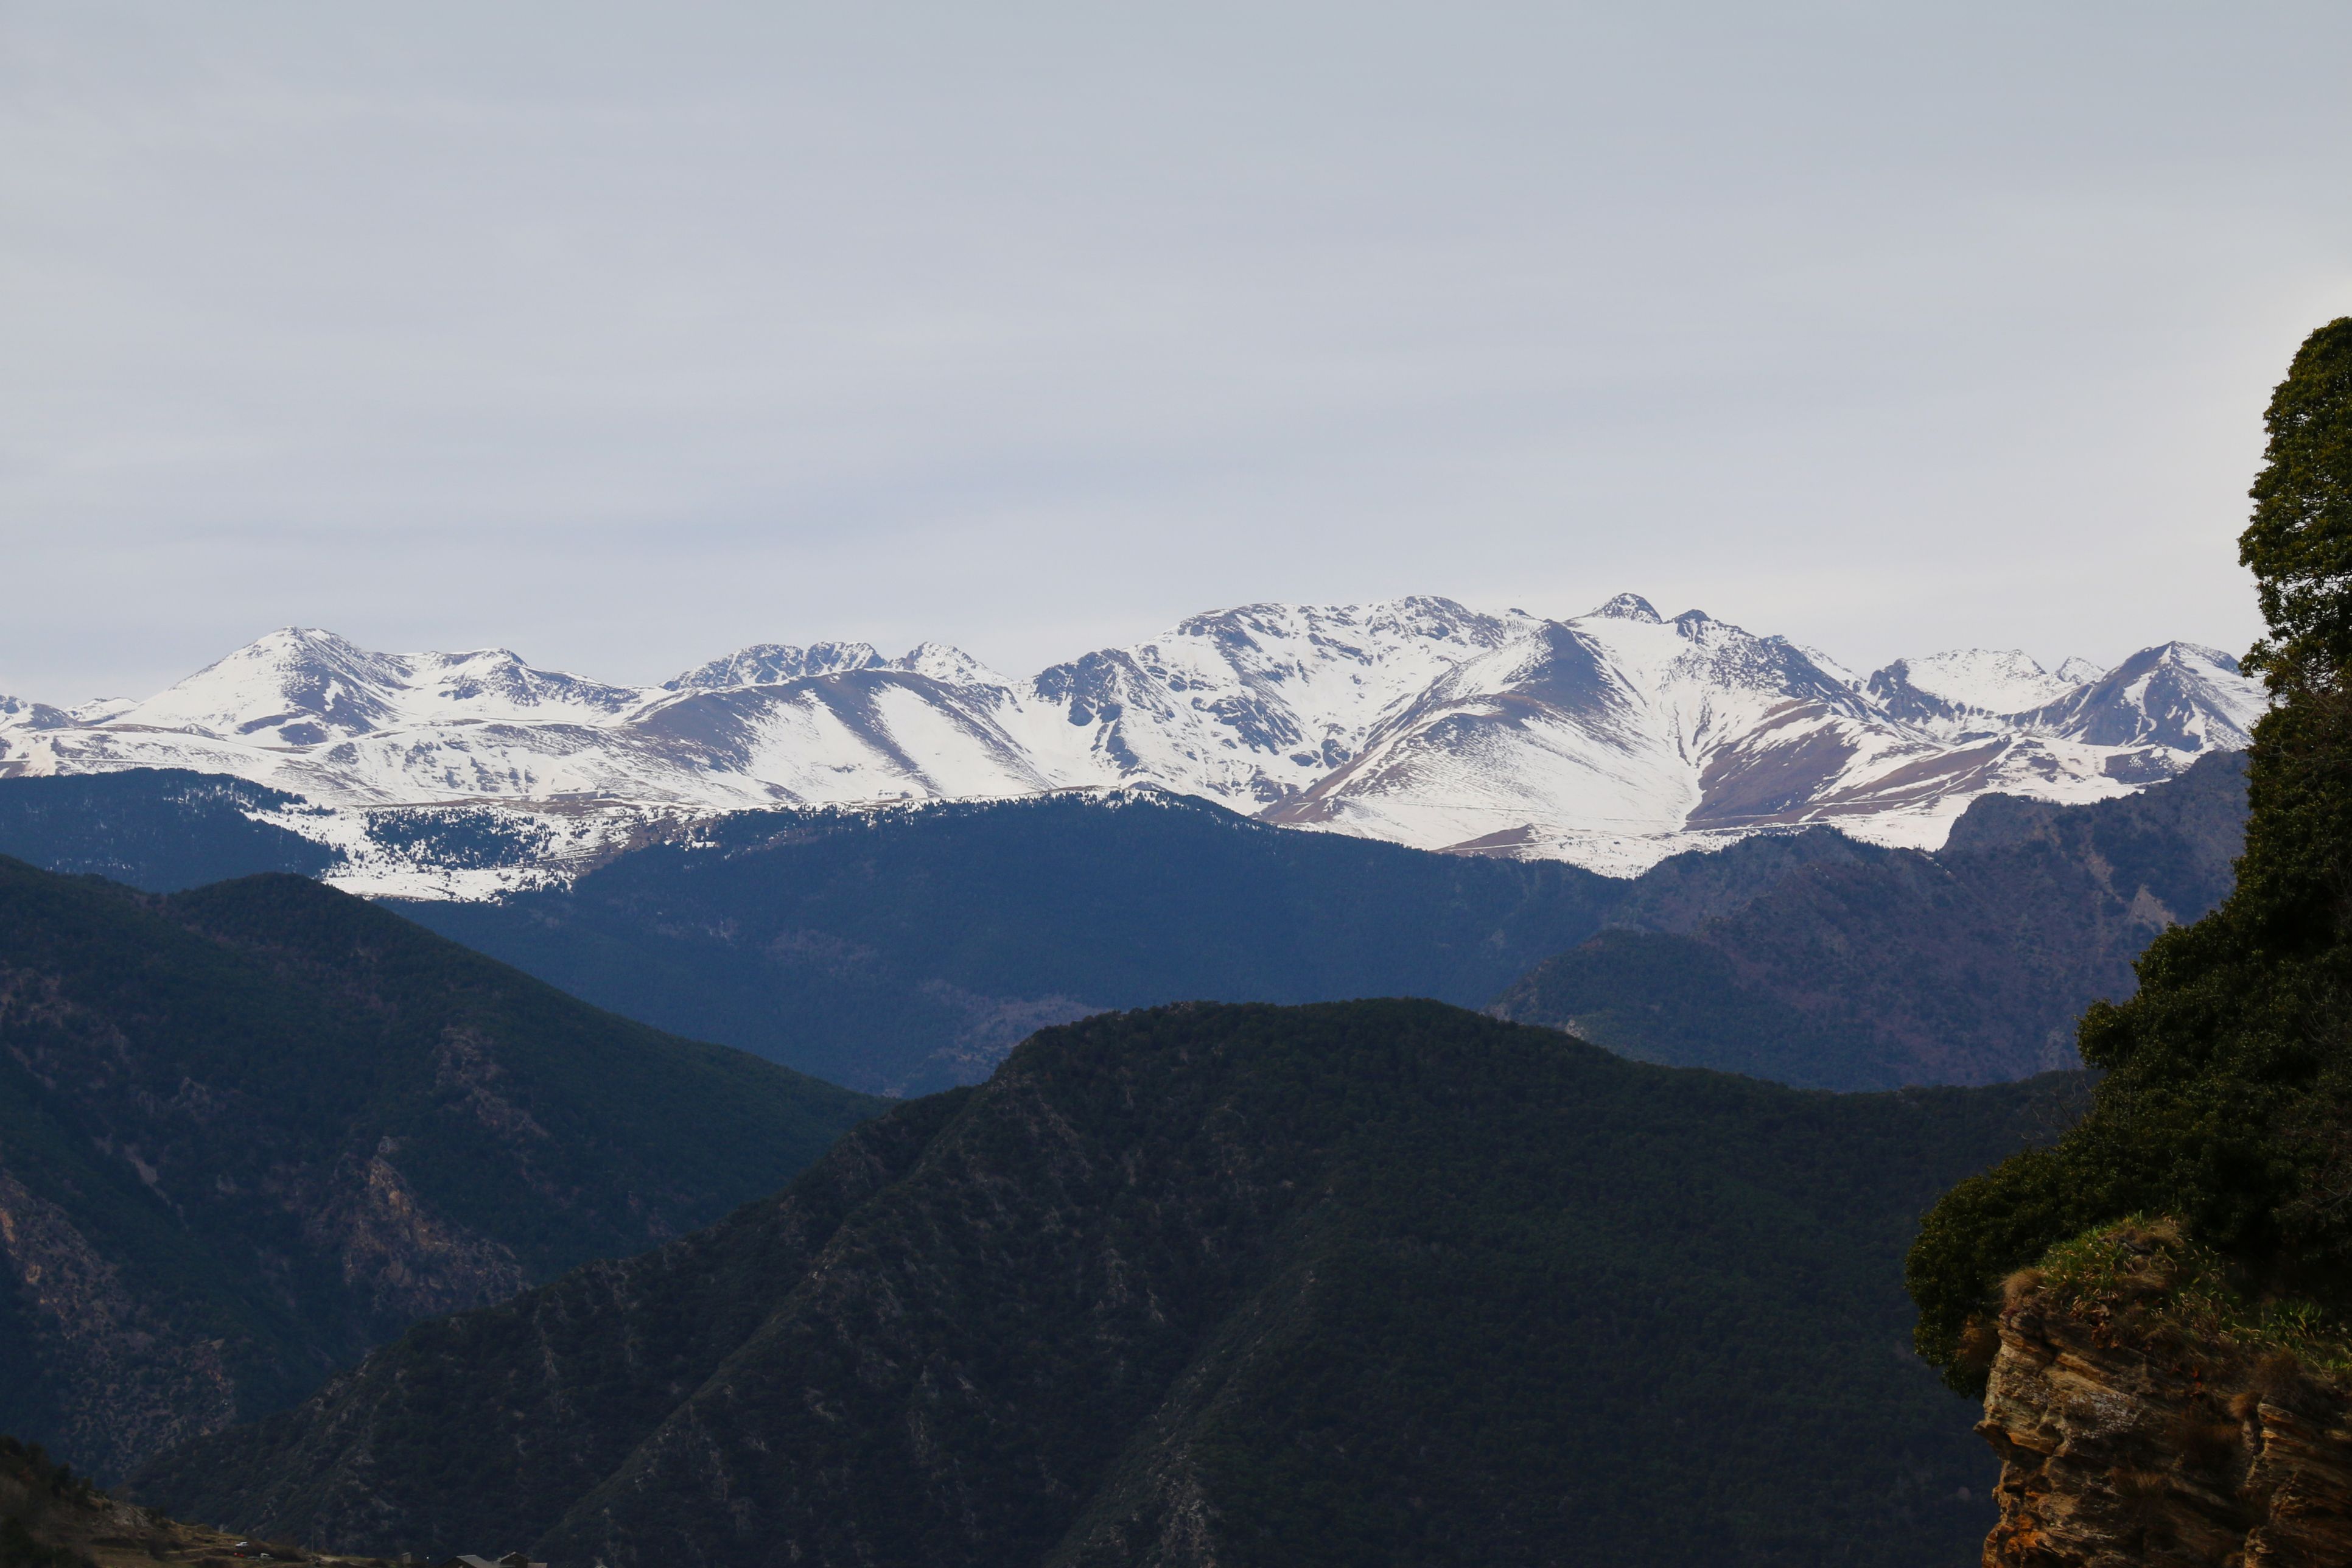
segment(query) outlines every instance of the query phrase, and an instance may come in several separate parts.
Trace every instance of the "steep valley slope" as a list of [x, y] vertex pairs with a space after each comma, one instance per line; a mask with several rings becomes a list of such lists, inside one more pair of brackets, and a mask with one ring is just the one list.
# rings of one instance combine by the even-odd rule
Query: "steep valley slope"
[[296, 876], [259, 876], [165, 898], [0, 858], [0, 1427], [100, 1474], [118, 1474], [158, 1447], [288, 1404], [415, 1319], [496, 1301], [593, 1258], [628, 1255], [699, 1226], [790, 1179], [878, 1103], [729, 1048], [681, 1040], [596, 1009], [356, 899]]
[[2067, 1113], [2080, 1080], [1843, 1097], [1628, 1061], [1570, 1038], [1422, 1001], [1286, 1007], [1188, 1005], [1096, 1018], [1037, 1034], [983, 1086], [911, 1101], [858, 1130], [782, 1194], [635, 1259], [592, 1264], [503, 1304], [419, 1325], [295, 1409], [180, 1447], [137, 1478], [142, 1498], [172, 1510], [358, 1552], [521, 1539], [559, 1564], [1923, 1564], [1961, 1561], [1990, 1522], [1989, 1463], [1964, 1412], [1906, 1351], [1898, 1260], [1928, 1195]]

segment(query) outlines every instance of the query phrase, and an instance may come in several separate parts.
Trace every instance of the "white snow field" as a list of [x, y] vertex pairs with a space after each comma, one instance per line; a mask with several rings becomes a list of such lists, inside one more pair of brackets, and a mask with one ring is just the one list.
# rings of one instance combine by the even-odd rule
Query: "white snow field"
[[659, 687], [630, 688], [531, 667], [508, 650], [383, 655], [311, 628], [275, 631], [144, 701], [100, 700], [68, 709], [0, 696], [0, 777], [172, 767], [235, 775], [308, 797], [288, 823], [313, 837], [363, 843], [350, 818], [383, 807], [497, 806], [544, 848], [521, 865], [454, 868], [357, 855], [347, 885], [428, 896], [480, 897], [568, 873], [651, 819], [762, 806], [1002, 798], [1059, 789], [1148, 786], [1202, 798], [1275, 823], [1459, 852], [1568, 860], [1631, 876], [1670, 854], [1821, 822], [1874, 842], [1935, 848], [1969, 801], [1992, 791], [2076, 803], [2125, 794], [2175, 774], [2208, 750], [2242, 748], [2266, 698], [2225, 653], [2178, 641], [2141, 650], [2111, 670], [2072, 658], [2053, 674], [2021, 653], [1968, 649], [1899, 660], [1862, 679], [1817, 651], [1689, 611], [1667, 620], [1630, 593], [1568, 620], [1476, 612], [1435, 596], [1344, 606], [1254, 605], [1196, 616], [1142, 645], [1097, 651], [1017, 680], [937, 643], [889, 659], [866, 644], [762, 645], [720, 657]]

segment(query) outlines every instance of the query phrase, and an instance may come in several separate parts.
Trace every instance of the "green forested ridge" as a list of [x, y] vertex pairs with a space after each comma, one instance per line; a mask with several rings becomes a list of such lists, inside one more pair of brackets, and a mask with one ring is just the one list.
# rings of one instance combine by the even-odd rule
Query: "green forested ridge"
[[341, 1363], [423, 1315], [488, 1302], [593, 1257], [626, 1254], [704, 1224], [800, 1171], [876, 1102], [730, 1049], [677, 1039], [597, 1010], [374, 907], [296, 876], [261, 876], [160, 899], [91, 878], [63, 878], [0, 858], [0, 1428], [42, 1441], [83, 1467], [117, 1472], [158, 1446], [296, 1400]]
[[592, 1266], [500, 1306], [418, 1326], [299, 1408], [172, 1452], [138, 1479], [142, 1497], [170, 1510], [348, 1548], [433, 1552], [529, 1537], [555, 1563], [1065, 1564], [1954, 1563], [1989, 1524], [1990, 1458], [1905, 1343], [1900, 1250], [1933, 1193], [2063, 1115], [2071, 1080], [1845, 1097], [1627, 1061], [1575, 1040], [1424, 1002], [1295, 1006], [1183, 1005], [1042, 1031], [981, 1088], [908, 1103], [857, 1131], [785, 1194], [640, 1259]]
[[2130, 994], [2132, 960], [2168, 921], [2196, 919], [2227, 893], [2245, 808], [2242, 759], [2228, 752], [2202, 757], [2179, 778], [2120, 799], [2072, 807], [1993, 795], [1974, 802], [1936, 855], [1858, 846], [1793, 867], [1733, 910], [1677, 926], [1644, 921], [1633, 907], [1612, 916], [1622, 926], [1539, 964], [1497, 1000], [1496, 1012], [1522, 1021], [1556, 1025], [1639, 1059], [1714, 1067], [1808, 1087], [1872, 1089], [1920, 1082], [1989, 1082], [2075, 1064], [2073, 1026], [2088, 1002]]
[[2234, 1262], [2249, 1294], [2299, 1296], [2339, 1318], [2352, 1303], [2352, 317], [2324, 326], [2303, 345], [2268, 409], [2269, 443], [2241, 559], [2253, 573], [2271, 634], [2248, 660], [2263, 673], [2277, 704], [2256, 726], [2249, 765], [2249, 818], [2234, 891], [2206, 919], [2159, 936], [2138, 963], [2138, 994], [2085, 1014], [2079, 1037], [2084, 1058], [2105, 1070], [2090, 1115], [2053, 1149], [2021, 1154], [1957, 1187], [1935, 1207], [1908, 1260], [1920, 1349], [1964, 1389], [1981, 1385], [1983, 1334], [1968, 1331], [1995, 1281], [2075, 1235], [2134, 1214], [2169, 1214]]

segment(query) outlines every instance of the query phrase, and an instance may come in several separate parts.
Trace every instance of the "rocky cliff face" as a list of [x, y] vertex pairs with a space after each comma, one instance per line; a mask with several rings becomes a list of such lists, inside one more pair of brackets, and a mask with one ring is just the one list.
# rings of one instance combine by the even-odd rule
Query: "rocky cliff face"
[[2283, 1353], [2262, 1355], [2222, 1340], [2192, 1336], [2105, 1300], [2075, 1301], [2030, 1284], [2002, 1311], [1981, 1432], [2003, 1459], [1997, 1496], [2001, 1520], [1984, 1545], [1985, 1568], [2122, 1568], [2126, 1565], [2217, 1564], [2238, 1568], [2337, 1568], [2352, 1561], [2352, 1398]]

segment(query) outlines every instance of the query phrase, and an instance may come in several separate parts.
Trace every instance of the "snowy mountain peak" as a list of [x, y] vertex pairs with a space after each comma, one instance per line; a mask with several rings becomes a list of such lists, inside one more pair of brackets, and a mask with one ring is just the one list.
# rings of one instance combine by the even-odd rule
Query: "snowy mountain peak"
[[2021, 650], [1950, 650], [1916, 658], [1900, 659], [1872, 675], [1870, 690], [1884, 700], [1899, 703], [1908, 697], [1940, 705], [1948, 714], [2010, 715], [2031, 711], [2063, 698], [2077, 683], [2050, 674]]
[[404, 683], [396, 657], [371, 653], [328, 631], [289, 626], [269, 633], [116, 717], [111, 722], [229, 737], [268, 735], [281, 744], [304, 745], [369, 732], [396, 717], [384, 693]]
[[2069, 657], [2061, 663], [2054, 673], [2059, 679], [2071, 685], [2078, 686], [2096, 680], [2106, 673], [2106, 668], [2077, 657]]
[[2223, 671], [2232, 675], [2243, 675], [2240, 660], [2225, 651], [2206, 646], [2174, 640], [2162, 646], [2168, 659], [2194, 664]]
[[1628, 592], [1618, 594], [1588, 613], [1589, 618], [1622, 619], [1654, 625], [1662, 624], [1664, 619], [1648, 601], [1638, 595]]
[[920, 676], [951, 686], [1009, 688], [1010, 683], [974, 658], [951, 645], [925, 641], [898, 658], [887, 661], [885, 668]]
[[691, 691], [778, 684], [792, 680], [876, 667], [885, 662], [874, 647], [863, 642], [845, 643], [826, 640], [806, 646], [758, 644], [710, 661], [663, 683], [663, 690]]
[[604, 723], [643, 702], [643, 692], [530, 667], [509, 650], [495, 648], [459, 653], [383, 654], [365, 650], [330, 632], [289, 626], [267, 635], [152, 698], [86, 722], [108, 729], [152, 729], [249, 741], [257, 744], [305, 748], [380, 732], [467, 721]]
[[73, 713], [46, 704], [0, 694], [0, 728], [50, 729], [68, 727], [75, 721]]
[[534, 668], [508, 649], [384, 655], [310, 627], [275, 631], [142, 703], [93, 703], [75, 711], [0, 699], [0, 776], [173, 766], [246, 777], [309, 796], [359, 843], [370, 808], [473, 800], [520, 811], [691, 812], [784, 805], [996, 798], [1068, 788], [1166, 788], [1285, 824], [1464, 852], [1562, 858], [1612, 871], [1634, 871], [1671, 852], [1822, 822], [1877, 841], [1933, 847], [1969, 801], [1993, 790], [2061, 800], [2103, 799], [2172, 775], [2202, 750], [2242, 747], [2267, 699], [2225, 653], [2181, 642], [2145, 648], [2110, 671], [2071, 662], [2053, 677], [2019, 651], [1958, 650], [1892, 663], [1864, 680], [1812, 649], [1689, 609], [1667, 622], [1640, 595], [1626, 593], [1572, 620], [1481, 612], [1433, 595], [1353, 605], [1252, 604], [1192, 616], [1149, 641], [1096, 651], [1009, 682], [957, 648], [929, 642], [889, 660], [863, 642], [748, 647], [646, 689]]
[[2250, 731], [2268, 704], [2262, 687], [2242, 674], [2237, 660], [2226, 652], [2177, 640], [2139, 651], [2095, 680], [2032, 713], [2021, 716], [2021, 722], [2042, 731], [2098, 746], [2152, 748], [2186, 756], [2214, 749], [2242, 749], [2250, 743]]
[[393, 662], [404, 677], [405, 689], [397, 703], [405, 717], [429, 719], [458, 715], [486, 719], [544, 717], [594, 721], [641, 705], [646, 694], [637, 689], [610, 685], [564, 672], [539, 669], [504, 647], [454, 654], [429, 653], [395, 656]]

